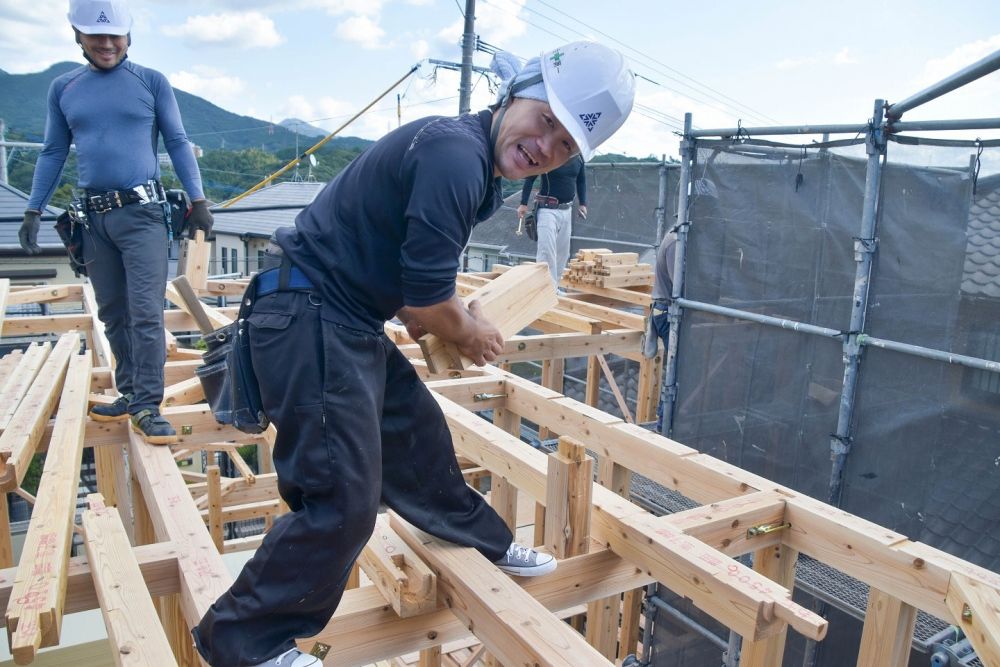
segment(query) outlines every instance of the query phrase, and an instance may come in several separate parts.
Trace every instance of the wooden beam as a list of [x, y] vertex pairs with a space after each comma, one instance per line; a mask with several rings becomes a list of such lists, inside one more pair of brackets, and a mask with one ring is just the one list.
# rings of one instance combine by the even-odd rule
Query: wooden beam
[[232, 319], [219, 313], [214, 309], [202, 303], [195, 292], [193, 282], [189, 282], [189, 277], [185, 275], [179, 275], [167, 285], [165, 293], [166, 298], [193, 317], [201, 334], [207, 334], [216, 329], [231, 323]]
[[781, 542], [781, 530], [754, 536], [748, 535], [748, 529], [757, 526], [783, 524], [785, 515], [785, 496], [775, 491], [763, 491], [713, 503], [662, 517], [659, 521], [670, 525], [716, 549], [730, 556], [736, 556], [768, 547]]
[[163, 399], [161, 406], [189, 405], [201, 402], [205, 400], [205, 394], [199, 378], [195, 377], [170, 385], [164, 387]]
[[546, 665], [572, 667], [610, 664], [577, 633], [552, 614], [541, 604], [472, 548], [459, 546], [439, 540], [409, 525], [394, 514], [390, 514], [392, 527], [408, 545], [436, 571], [439, 591], [451, 611], [463, 621], [503, 664]]
[[623, 355], [637, 350], [643, 332], [630, 330], [614, 329], [595, 334], [571, 333], [547, 334], [543, 336], [514, 336], [509, 339], [505, 338], [504, 350], [494, 363], [497, 365], [522, 361], [535, 361], [549, 359], [582, 357], [599, 353], [613, 353]]
[[220, 477], [220, 468], [216, 465], [210, 465], [207, 469], [207, 484], [209, 533], [218, 551], [222, 554], [224, 543], [222, 508], [222, 495]]
[[6, 318], [0, 321], [0, 335], [7, 337], [25, 336], [56, 333], [60, 334], [72, 331], [89, 332], [93, 323], [89, 315], [71, 314], [57, 314], [59, 315], [31, 316], [11, 318]]
[[188, 629], [198, 623], [211, 604], [230, 587], [232, 578], [208, 533], [202, 526], [200, 515], [180, 474], [169, 448], [149, 445], [133, 432], [129, 432], [129, 458], [132, 471], [141, 489], [157, 539], [174, 543], [177, 550], [180, 574], [180, 603]]
[[[159, 543], [134, 547], [133, 553], [143, 575], [146, 587], [152, 595], [167, 595], [179, 592], [179, 574], [176, 547], [170, 543]], [[68, 559], [67, 582], [64, 604], [64, 613], [68, 614], [100, 608], [89, 561], [84, 555]], [[10, 602], [18, 569], [13, 567], [0, 570], [0, 607], [6, 608]]]
[[[13, 602], [7, 606], [6, 619], [12, 654], [18, 664], [30, 664], [41, 646], [56, 645], [59, 640], [66, 588], [67, 563], [71, 550], [83, 441], [90, 373], [90, 356], [74, 354], [69, 362], [53, 433], [52, 446], [46, 458], [32, 517], [25, 540], [14, 586]], [[78, 337], [71, 335], [74, 344], [78, 344]]]
[[[374, 586], [346, 592], [332, 620], [323, 631], [314, 637], [298, 640], [299, 647], [307, 652], [316, 641], [332, 646], [327, 660], [339, 667], [356, 667], [448, 642], [469, 637], [470, 631], [450, 610], [445, 609], [406, 619], [398, 617]], [[604, 598], [621, 591], [649, 584], [654, 580], [608, 550], [600, 549], [589, 554], [561, 561], [556, 571], [543, 577], [514, 579], [516, 583], [547, 608], [557, 613], [594, 599]]]
[[193, 239], [181, 239], [181, 254], [178, 262], [177, 273], [185, 278], [193, 289], [199, 290], [205, 289], [207, 282], [212, 243], [206, 240], [204, 231], [197, 230]]
[[[7, 305], [15, 305], [37, 303], [48, 303], [67, 300], [79, 300], [83, 288], [79, 285], [48, 285], [40, 287], [34, 287], [13, 292], [7, 297]], [[9, 280], [4, 279], [1, 281], [9, 284]], [[4, 310], [0, 308], [0, 314]]]
[[980, 660], [985, 665], [1000, 665], [1000, 591], [959, 573], [953, 573], [949, 585], [946, 601], [952, 617], [973, 645]]
[[881, 667], [906, 667], [909, 663], [912, 640], [918, 611], [913, 607], [871, 586], [869, 590], [868, 602], [857, 663], [858, 667], [876, 666]]
[[[545, 267], [540, 265], [521, 265], [472, 293], [464, 299], [466, 306], [474, 300], [479, 302], [484, 317], [496, 326], [505, 339], [513, 335], [535, 320], [542, 314], [556, 305], [556, 296]], [[426, 334], [418, 341], [424, 354], [428, 367], [432, 373], [445, 372], [448, 368], [465, 369], [473, 365], [469, 359], [462, 359], [455, 344], [447, 343], [433, 334]]]
[[613, 373], [611, 371], [603, 354], [599, 354], [595, 356], [601, 368], [617, 402], [619, 409], [628, 423], [635, 423], [631, 415], [624, 397], [621, 392]]
[[[72, 332], [62, 335], [43, 365], [8, 426], [0, 437], [0, 458], [3, 462], [0, 474], [0, 491], [10, 491], [21, 484], [47, 425], [51, 414], [57, 405], [71, 356], [77, 355], [80, 343], [79, 334]], [[82, 398], [86, 407], [87, 387]], [[89, 374], [86, 379], [89, 389]]]
[[403, 619], [434, 610], [437, 606], [437, 584], [435, 575], [390, 527], [388, 517], [381, 514], [376, 521], [373, 533], [358, 560], [358, 564], [372, 582], [382, 593], [395, 612]]
[[88, 497], [89, 509], [82, 514], [86, 550], [109, 639], [116, 665], [134, 665], [143, 667], [176, 666], [171, 648], [160, 622], [148, 590], [145, 586], [139, 565], [133, 554], [128, 537], [116, 511], [105, 506], [99, 494], [93, 494]]

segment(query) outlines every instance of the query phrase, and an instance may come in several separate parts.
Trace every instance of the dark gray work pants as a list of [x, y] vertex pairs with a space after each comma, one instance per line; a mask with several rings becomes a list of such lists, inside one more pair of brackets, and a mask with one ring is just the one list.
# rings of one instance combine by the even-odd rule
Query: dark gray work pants
[[163, 313], [168, 258], [167, 233], [162, 206], [158, 204], [133, 204], [105, 213], [88, 213], [89, 225], [83, 230], [83, 252], [90, 281], [93, 285], [98, 306], [98, 316], [105, 326], [105, 332], [116, 361], [115, 378], [117, 389], [121, 394], [134, 393], [129, 410], [133, 414], [148, 408], [158, 410], [163, 397], [166, 352]]
[[294, 638], [314, 635], [325, 627], [340, 601], [352, 566], [371, 534], [381, 500], [417, 527], [446, 540], [475, 548], [492, 561], [501, 558], [513, 539], [510, 530], [481, 496], [466, 485], [456, 459], [452, 439], [441, 410], [408, 361], [385, 335], [349, 329], [324, 319], [318, 297], [310, 293], [284, 291], [258, 298], [249, 317], [252, 355], [266, 413], [277, 426], [274, 460], [281, 494], [292, 511], [278, 519], [231, 588], [214, 603], [193, 632], [199, 651], [212, 667], [242, 667], [259, 663], [294, 647]]

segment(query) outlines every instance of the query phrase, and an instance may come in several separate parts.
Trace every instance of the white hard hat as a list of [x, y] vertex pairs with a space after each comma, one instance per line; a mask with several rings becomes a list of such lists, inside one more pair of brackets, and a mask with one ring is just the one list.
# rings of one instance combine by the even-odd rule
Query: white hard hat
[[597, 43], [588, 41], [577, 41], [541, 55], [542, 75], [549, 104], [553, 112], [575, 141], [584, 160], [590, 160], [597, 147], [618, 130], [630, 114], [634, 102], [635, 78], [619, 52]]
[[72, 26], [81, 33], [89, 35], [125, 35], [130, 32], [132, 25], [132, 18], [127, 5], [123, 0], [70, 0], [70, 9], [67, 16]]

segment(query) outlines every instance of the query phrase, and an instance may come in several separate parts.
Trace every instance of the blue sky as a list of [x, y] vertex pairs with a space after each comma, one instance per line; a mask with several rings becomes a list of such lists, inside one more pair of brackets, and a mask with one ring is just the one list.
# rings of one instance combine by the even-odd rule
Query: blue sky
[[[477, 0], [477, 32], [484, 41], [526, 58], [570, 40], [593, 38], [621, 49], [639, 75], [636, 113], [604, 149], [636, 156], [677, 154], [675, 130], [686, 110], [693, 113], [696, 127], [745, 125], [865, 122], [877, 96], [895, 102], [1000, 48], [1000, 3], [993, 0], [894, 2], [786, 2], [675, 2], [671, 0]], [[130, 58], [164, 73], [176, 87], [200, 95], [226, 109], [276, 122], [292, 115], [331, 130], [378, 95], [416, 63], [428, 57], [458, 62], [464, 0], [134, 0], [131, 4], [136, 19]], [[65, 17], [68, 0], [0, 0], [0, 68], [12, 73], [38, 71], [60, 60], [81, 60]], [[401, 95], [403, 122], [432, 113], [454, 114], [458, 107], [458, 73], [427, 65], [343, 133], [374, 139], [396, 125], [396, 92]], [[908, 114], [908, 119], [1000, 117], [1000, 74], [995, 74]], [[483, 108], [492, 98], [488, 83], [477, 76], [472, 108]], [[490, 56], [479, 53], [475, 64], [487, 67]]]

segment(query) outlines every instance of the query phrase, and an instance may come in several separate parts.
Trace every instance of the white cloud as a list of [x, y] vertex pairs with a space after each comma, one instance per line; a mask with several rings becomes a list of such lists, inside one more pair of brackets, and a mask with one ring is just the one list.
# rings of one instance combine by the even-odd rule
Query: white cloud
[[357, 43], [366, 49], [376, 49], [384, 46], [383, 39], [385, 32], [378, 23], [367, 16], [353, 16], [337, 24], [336, 35], [340, 38]]
[[178, 27], [167, 26], [162, 29], [165, 35], [176, 37], [181, 37], [193, 43], [235, 47], [247, 49], [258, 48], [271, 48], [285, 42], [278, 32], [272, 19], [256, 11], [249, 12], [230, 12], [189, 17], [183, 25]]
[[981, 40], [958, 46], [947, 55], [941, 58], [929, 60], [924, 67], [923, 78], [926, 84], [934, 83], [968, 66], [1000, 49], [1000, 33], [991, 37]]
[[[528, 26], [521, 18], [526, 0], [505, 0], [502, 7], [491, 4], [482, 4], [476, 7], [476, 33], [485, 41], [496, 44], [502, 44], [507, 43], [525, 34]], [[437, 38], [448, 45], [454, 46], [461, 43], [464, 26], [464, 19], [460, 18], [437, 33]]]
[[206, 66], [193, 66], [190, 71], [184, 70], [169, 74], [168, 79], [173, 87], [204, 98], [216, 104], [225, 108], [226, 104], [234, 100], [246, 90], [246, 85], [240, 78], [228, 76], [220, 70]]
[[833, 60], [835, 64], [842, 65], [850, 65], [857, 64], [860, 62], [850, 54], [848, 47], [845, 47], [836, 53]]
[[384, 0], [312, 0], [308, 4], [325, 10], [328, 14], [333, 15], [348, 14], [366, 16], [378, 16], [384, 4]]
[[0, 61], [3, 69], [9, 73], [16, 74], [41, 71], [57, 62], [69, 60], [83, 62], [80, 49], [74, 42], [72, 30], [66, 18], [67, 4], [61, 0], [36, 0], [30, 3], [16, 4], [0, 3], [0, 34], [4, 35], [0, 43]]
[[411, 53], [413, 54], [416, 59], [421, 60], [427, 57], [430, 49], [427, 41], [421, 39], [413, 42], [410, 46]]

